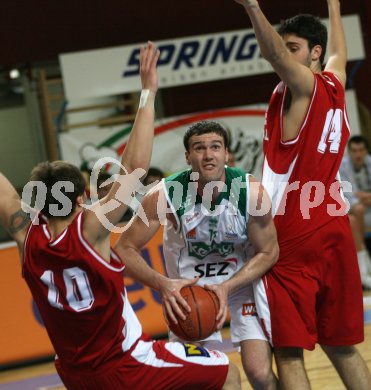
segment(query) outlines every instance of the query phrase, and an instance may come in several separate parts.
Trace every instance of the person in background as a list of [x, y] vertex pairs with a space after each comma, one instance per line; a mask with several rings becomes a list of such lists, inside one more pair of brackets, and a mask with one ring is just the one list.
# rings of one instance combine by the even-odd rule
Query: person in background
[[303, 348], [313, 350], [318, 342], [338, 372], [347, 389], [367, 390], [371, 388], [370, 371], [354, 344], [364, 341], [363, 303], [362, 289], [355, 246], [349, 238], [352, 234], [344, 200], [340, 193], [339, 168], [350, 132], [345, 105], [345, 94], [347, 50], [341, 17], [339, 0], [326, 0], [329, 16], [329, 56], [326, 64], [322, 70], [327, 43], [327, 28], [318, 18], [308, 14], [300, 14], [281, 22], [277, 32], [267, 19], [257, 0], [234, 0], [242, 5], [252, 24], [262, 56], [269, 62], [281, 80], [274, 90], [267, 110], [264, 131], [264, 161], [262, 182], [272, 199], [274, 222], [276, 227], [280, 252], [278, 261], [255, 287], [256, 305], [259, 316], [264, 323], [274, 350], [280, 384], [283, 389], [311, 389], [304, 364]]
[[367, 139], [360, 135], [355, 135], [350, 138], [347, 145], [348, 153], [343, 159], [340, 168], [340, 172], [341, 180], [349, 182], [352, 187], [352, 191], [343, 193], [350, 203], [349, 216], [352, 228], [353, 237], [356, 245], [358, 260], [362, 283], [364, 289], [371, 289], [371, 260], [368, 252], [366, 248], [364, 239], [366, 230], [371, 228], [371, 157], [369, 154], [369, 147]]

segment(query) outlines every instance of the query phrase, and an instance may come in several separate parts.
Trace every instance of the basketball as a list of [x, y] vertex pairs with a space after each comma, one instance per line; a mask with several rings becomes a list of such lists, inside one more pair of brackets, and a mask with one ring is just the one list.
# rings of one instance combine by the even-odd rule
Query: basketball
[[169, 321], [169, 325], [170, 329], [176, 336], [185, 341], [197, 341], [202, 340], [210, 336], [216, 329], [216, 317], [219, 310], [219, 300], [214, 292], [199, 286], [189, 286], [181, 288], [180, 293], [187, 302], [191, 309], [191, 312], [186, 313], [186, 319], [184, 320], [177, 318], [179, 324], [175, 324], [171, 321]]

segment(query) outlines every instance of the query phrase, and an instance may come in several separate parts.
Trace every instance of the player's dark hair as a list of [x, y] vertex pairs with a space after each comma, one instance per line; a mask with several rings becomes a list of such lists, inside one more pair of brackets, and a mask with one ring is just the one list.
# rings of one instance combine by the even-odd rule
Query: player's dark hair
[[57, 183], [63, 181], [71, 182], [73, 186], [73, 191], [68, 193], [64, 187], [59, 188], [59, 190], [65, 197], [69, 198], [72, 204], [72, 208], [68, 215], [61, 216], [61, 218], [67, 218], [73, 213], [76, 207], [76, 203], [78, 196], [84, 195], [85, 187], [85, 180], [80, 170], [72, 164], [62, 161], [57, 161], [51, 162], [47, 161], [40, 163], [32, 169], [30, 180], [33, 181], [40, 181], [44, 183], [47, 190], [45, 203], [41, 210], [42, 214], [49, 218], [54, 217], [50, 213], [50, 205], [54, 204], [58, 205], [59, 210], [63, 208], [63, 205], [60, 200], [54, 198], [52, 191], [52, 187]]
[[368, 140], [364, 137], [360, 135], [356, 135], [354, 136], [353, 136], [349, 139], [347, 147], [349, 151], [351, 146], [353, 144], [363, 144], [366, 148], [368, 152], [369, 150], [369, 144]]
[[225, 149], [229, 146], [229, 137], [228, 132], [220, 123], [213, 121], [200, 121], [190, 126], [186, 132], [183, 139], [184, 146], [187, 151], [189, 151], [189, 140], [192, 136], [196, 135], [197, 136], [211, 133], [215, 133], [223, 137]]
[[105, 183], [104, 182], [112, 177], [112, 175], [106, 171], [102, 171], [100, 172], [99, 172], [97, 180], [97, 188], [99, 188], [101, 184]]
[[327, 29], [325, 25], [321, 22], [320, 18], [314, 16], [309, 14], [300, 14], [280, 22], [282, 24], [277, 28], [278, 33], [282, 36], [286, 34], [294, 34], [299, 37], [307, 40], [310, 51], [314, 46], [319, 45], [322, 47], [322, 53], [320, 57], [320, 62], [322, 66], [325, 56], [327, 45]]

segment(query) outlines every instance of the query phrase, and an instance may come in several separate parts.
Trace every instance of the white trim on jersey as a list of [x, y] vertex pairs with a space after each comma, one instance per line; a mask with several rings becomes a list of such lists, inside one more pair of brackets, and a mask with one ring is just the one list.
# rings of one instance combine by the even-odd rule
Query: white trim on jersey
[[[122, 264], [121, 258], [119, 257], [113, 249], [111, 249], [110, 253], [113, 260], [115, 260], [117, 263]], [[125, 265], [123, 263], [123, 265], [125, 269]]]
[[250, 175], [252, 174], [246, 173], [245, 177], [246, 183], [246, 209], [245, 213], [246, 225], [248, 224], [250, 216], [249, 212], [250, 210], [249, 204], [250, 196], [250, 182], [249, 177], [253, 175]]
[[344, 105], [344, 109], [343, 109], [345, 124], [346, 122], [346, 126], [349, 133], [350, 135], [350, 126], [348, 117], [345, 103]]
[[[22, 261], [22, 267], [25, 264], [26, 260], [26, 249], [30, 232], [33, 226], [33, 222], [32, 220], [28, 228], [25, 239], [23, 244]], [[36, 215], [35, 220], [37, 217]]]
[[79, 239], [82, 244], [90, 253], [94, 258], [106, 267], [111, 270], [115, 272], [122, 272], [126, 266], [122, 266], [121, 268], [116, 268], [112, 266], [97, 252], [96, 252], [84, 238], [83, 236], [81, 223], [82, 215], [82, 211], [78, 216], [77, 218], [78, 228], [77, 230]]
[[128, 299], [127, 294], [126, 287], [124, 290], [124, 294], [121, 295], [123, 302], [123, 308], [122, 317], [125, 323], [123, 327], [122, 332], [124, 339], [122, 343], [122, 351], [127, 352], [135, 343], [142, 335], [142, 327]]
[[283, 195], [285, 191], [293, 170], [297, 160], [297, 155], [290, 165], [288, 171], [283, 174], [278, 174], [273, 171], [270, 167], [267, 158], [264, 159], [262, 184], [263, 184], [271, 199], [272, 205], [272, 217], [275, 216], [280, 206]]
[[34, 209], [32, 209], [35, 213], [34, 217], [32, 219], [27, 231], [25, 239], [23, 244], [22, 261], [22, 265], [25, 264], [26, 258], [25, 260], [26, 248], [29, 236], [31, 230], [34, 225], [34, 222], [40, 217], [38, 216], [45, 218], [41, 213], [42, 212], [37, 211]]
[[[336, 175], [336, 179], [340, 184], [339, 192], [341, 197], [345, 204], [347, 204], [347, 200], [344, 194], [342, 181], [340, 173], [340, 171], [339, 169]], [[350, 205], [349, 206], [350, 208]]]
[[177, 222], [177, 227], [176, 232], [179, 233], [181, 228], [181, 223], [179, 219], [175, 209], [168, 195], [168, 194], [165, 183], [165, 179], [162, 179], [162, 188], [164, 192], [167, 202], [170, 206], [172, 212]]
[[43, 225], [42, 226], [44, 234], [49, 241], [51, 239], [51, 237], [46, 225], [45, 224]]
[[157, 358], [156, 354], [153, 348], [154, 341], [146, 341], [140, 340], [137, 345], [132, 352], [131, 355], [134, 358], [139, 362], [148, 366], [156, 367], [160, 368], [171, 367], [183, 367], [182, 364], [167, 362], [165, 360]]
[[[66, 236], [68, 228], [66, 228], [62, 233], [56, 240], [51, 242], [49, 245], [49, 246], [53, 247], [55, 246]], [[46, 226], [45, 224], [44, 226]]]

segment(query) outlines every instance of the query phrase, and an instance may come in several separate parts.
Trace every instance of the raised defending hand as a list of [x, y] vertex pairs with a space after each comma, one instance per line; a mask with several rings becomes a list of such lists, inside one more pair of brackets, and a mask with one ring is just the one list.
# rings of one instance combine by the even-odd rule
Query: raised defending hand
[[233, 0], [246, 8], [257, 7], [258, 5], [258, 1], [256, 0]]
[[198, 281], [198, 277], [193, 279], [167, 279], [162, 284], [159, 290], [161, 295], [163, 306], [164, 315], [166, 319], [178, 324], [177, 317], [185, 321], [186, 317], [185, 312], [190, 312], [190, 308], [188, 304], [179, 292], [184, 287], [194, 285]]
[[217, 330], [221, 329], [227, 317], [227, 305], [228, 295], [229, 291], [223, 283], [222, 284], [208, 285], [204, 285], [204, 288], [213, 291], [217, 296], [218, 297], [220, 306], [219, 311], [216, 318], [217, 322]]
[[160, 54], [159, 50], [155, 48], [153, 43], [149, 41], [146, 47], [141, 47], [140, 52], [140, 74], [142, 86], [142, 89], [147, 89], [156, 94], [158, 87], [158, 82], [156, 65]]

